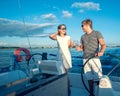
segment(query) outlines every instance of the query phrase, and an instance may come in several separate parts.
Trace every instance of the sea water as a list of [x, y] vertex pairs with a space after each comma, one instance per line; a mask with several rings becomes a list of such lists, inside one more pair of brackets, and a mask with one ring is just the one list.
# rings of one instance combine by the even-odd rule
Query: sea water
[[[103, 71], [103, 74], [107, 74], [111, 71], [113, 67], [120, 63], [120, 47], [115, 47], [113, 48], [107, 48], [104, 54], [104, 56], [100, 57], [101, 62]], [[0, 49], [0, 72], [11, 70], [13, 69], [14, 63], [14, 53], [15, 49]], [[81, 72], [81, 68], [83, 67], [82, 57], [83, 53], [81, 52], [76, 51], [76, 50], [77, 49], [74, 48], [70, 49], [70, 50], [72, 58], [72, 65], [73, 67], [69, 70], [76, 73], [80, 73]], [[47, 59], [50, 59], [55, 60], [56, 58], [57, 52], [57, 48], [41, 48], [39, 49], [30, 49], [31, 54], [40, 53], [40, 54], [45, 53], [47, 53]], [[120, 66], [119, 66], [109, 75], [120, 76], [119, 74], [120, 72]], [[25, 55], [24, 52], [21, 52], [21, 55]], [[24, 65], [23, 62], [19, 62], [19, 63]], [[26, 57], [23, 57], [23, 60], [25, 60], [24, 58]], [[25, 61], [24, 63], [26, 63]]]

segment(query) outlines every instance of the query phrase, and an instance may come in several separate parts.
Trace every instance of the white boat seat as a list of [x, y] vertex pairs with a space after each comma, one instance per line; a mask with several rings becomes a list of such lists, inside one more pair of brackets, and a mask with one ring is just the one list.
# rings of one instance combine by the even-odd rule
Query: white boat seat
[[43, 73], [56, 75], [60, 75], [65, 73], [65, 70], [61, 61], [51, 60], [42, 60], [40, 64], [39, 65], [42, 72]]

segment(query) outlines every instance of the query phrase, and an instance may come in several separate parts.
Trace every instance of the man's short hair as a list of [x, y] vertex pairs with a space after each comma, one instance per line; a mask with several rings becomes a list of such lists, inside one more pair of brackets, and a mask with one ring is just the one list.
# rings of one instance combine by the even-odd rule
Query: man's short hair
[[90, 19], [86, 19], [82, 21], [82, 24], [86, 24], [90, 26], [92, 29], [92, 20]]

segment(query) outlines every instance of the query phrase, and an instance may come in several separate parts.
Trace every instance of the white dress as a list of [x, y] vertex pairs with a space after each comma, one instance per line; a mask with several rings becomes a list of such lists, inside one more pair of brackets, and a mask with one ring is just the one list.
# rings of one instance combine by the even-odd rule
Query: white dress
[[70, 40], [70, 36], [68, 36], [62, 37], [58, 35], [57, 38], [58, 49], [57, 60], [58, 60], [62, 61], [65, 68], [68, 69], [72, 67], [71, 58], [71, 56], [68, 45], [68, 41]]

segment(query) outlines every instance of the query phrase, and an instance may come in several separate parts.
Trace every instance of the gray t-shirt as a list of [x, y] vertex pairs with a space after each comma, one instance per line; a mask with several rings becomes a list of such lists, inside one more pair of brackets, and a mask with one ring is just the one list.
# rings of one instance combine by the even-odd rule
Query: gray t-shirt
[[83, 46], [84, 55], [82, 56], [86, 59], [87, 59], [92, 56], [99, 51], [99, 43], [98, 39], [103, 38], [102, 34], [100, 32], [96, 31], [93, 30], [91, 34], [84, 34], [81, 38], [81, 43]]

